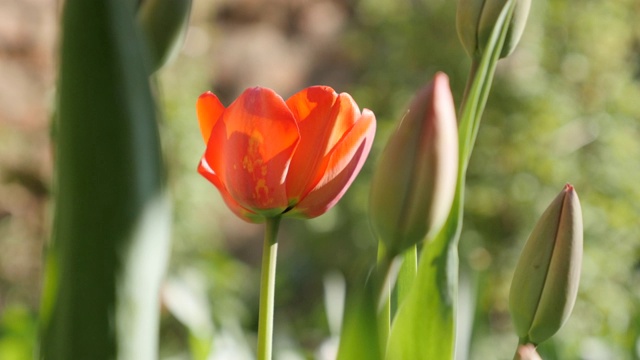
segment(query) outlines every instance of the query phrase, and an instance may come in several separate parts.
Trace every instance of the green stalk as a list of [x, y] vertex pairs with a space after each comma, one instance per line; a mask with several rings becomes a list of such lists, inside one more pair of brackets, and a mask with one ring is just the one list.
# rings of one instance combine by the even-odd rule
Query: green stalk
[[467, 103], [469, 94], [472, 88], [475, 79], [476, 73], [480, 64], [480, 59], [473, 57], [468, 76], [462, 100], [460, 104], [459, 111], [460, 115], [463, 113]]
[[276, 265], [277, 261], [277, 234], [281, 218], [279, 217], [267, 218], [262, 259], [260, 298], [258, 336], [258, 360], [271, 360], [272, 356], [273, 322]]

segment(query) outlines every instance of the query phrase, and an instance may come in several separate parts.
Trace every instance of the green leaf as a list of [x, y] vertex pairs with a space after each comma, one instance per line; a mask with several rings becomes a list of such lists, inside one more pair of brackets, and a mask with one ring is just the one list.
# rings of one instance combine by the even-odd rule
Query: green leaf
[[[458, 261], [456, 227], [454, 223], [448, 221], [436, 238], [426, 244], [423, 248], [417, 274], [412, 287], [401, 305], [393, 322], [387, 348], [387, 359], [454, 359], [455, 331], [455, 304], [457, 293], [457, 283]], [[454, 201], [454, 208], [457, 207], [458, 197]]]
[[411, 247], [402, 255], [403, 259], [398, 275], [397, 284], [397, 303], [399, 307], [408, 296], [413, 284], [417, 271], [417, 244]]
[[148, 80], [140, 34], [134, 20], [133, 5], [130, 0], [103, 0], [99, 1], [67, 0], [63, 15], [57, 115], [55, 122], [55, 208], [51, 250], [49, 254], [43, 303], [41, 357], [49, 359], [157, 359], [158, 303], [159, 286], [168, 259], [170, 209], [163, 185], [164, 171], [162, 165], [155, 107]]
[[341, 332], [339, 349], [337, 359], [340, 360], [355, 360], [360, 359], [377, 360], [381, 359], [380, 346], [378, 335], [377, 312], [377, 297], [373, 282], [369, 281], [363, 288], [351, 288], [348, 294], [343, 327]]
[[[377, 286], [382, 286], [380, 296], [381, 306], [378, 310], [377, 320], [379, 345], [380, 349], [380, 353], [384, 353], [386, 349], [386, 340], [388, 339], [390, 328], [391, 315], [392, 297], [392, 292], [391, 283], [387, 284], [386, 278], [382, 285], [377, 283]], [[379, 275], [379, 272], [387, 272], [391, 269], [385, 267], [389, 265], [388, 260], [388, 253], [385, 247], [385, 243], [379, 239], [378, 244], [378, 249], [376, 271]]]
[[438, 234], [432, 239], [428, 239], [422, 251], [416, 279], [405, 300], [401, 305], [393, 322], [387, 348], [386, 358], [395, 360], [404, 359], [418, 360], [425, 359], [455, 359], [455, 334], [458, 276], [458, 242], [462, 225], [464, 190], [466, 170], [478, 130], [481, 116], [488, 96], [496, 66], [508, 28], [508, 24], [516, 1], [508, 0], [497, 21], [484, 54], [479, 64], [474, 64], [471, 79], [471, 86], [465, 96], [459, 130], [460, 162], [456, 195], [448, 219]]

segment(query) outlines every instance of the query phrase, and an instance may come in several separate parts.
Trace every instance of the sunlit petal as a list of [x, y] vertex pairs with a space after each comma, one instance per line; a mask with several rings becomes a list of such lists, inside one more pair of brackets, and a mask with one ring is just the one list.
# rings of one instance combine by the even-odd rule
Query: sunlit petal
[[[341, 93], [338, 98], [334, 107], [332, 115], [334, 117], [332, 131], [325, 153], [328, 154], [345, 135], [351, 130], [354, 125], [361, 117], [360, 111], [357, 105], [351, 96], [346, 93]], [[370, 112], [372, 116], [374, 114]]]
[[203, 157], [198, 166], [198, 172], [211, 182], [219, 191], [224, 201], [234, 214], [246, 221], [254, 223], [259, 223], [264, 222], [264, 217], [240, 206], [231, 196], [218, 177], [209, 166]]
[[225, 110], [221, 119], [214, 127], [207, 149], [206, 157], [211, 167], [219, 176], [233, 198], [243, 207], [266, 216], [277, 215], [289, 205], [284, 180], [294, 151], [299, 141], [299, 131], [293, 116], [282, 99], [272, 90], [261, 88], [253, 88], [247, 90]]
[[297, 214], [310, 218], [320, 215], [328, 210], [342, 197], [361, 169], [369, 153], [372, 145], [376, 127], [375, 116], [371, 111], [365, 109], [360, 118], [350, 131], [341, 139], [331, 152], [326, 170], [317, 185], [296, 206], [292, 211], [292, 215]]
[[287, 103], [299, 126], [301, 141], [293, 157], [286, 181], [288, 198], [294, 203], [313, 187], [316, 174], [325, 169], [319, 169], [321, 164], [326, 163], [324, 159], [336, 118], [333, 108], [338, 96], [330, 87], [322, 86], [315, 86], [302, 90], [288, 99]]
[[197, 114], [201, 132], [205, 144], [207, 144], [212, 130], [215, 124], [223, 113], [225, 109], [215, 94], [208, 91], [198, 97], [196, 106]]
[[[338, 95], [329, 87], [316, 86], [304, 90], [290, 98], [287, 102], [299, 123], [302, 141], [294, 156], [290, 173], [287, 179], [287, 189], [291, 203], [295, 203], [300, 199], [304, 197], [320, 182], [324, 175], [330, 159], [330, 153], [335, 146], [352, 127], [355, 122], [361, 115], [357, 105], [349, 95], [345, 93]], [[332, 102], [327, 102], [330, 95]]]

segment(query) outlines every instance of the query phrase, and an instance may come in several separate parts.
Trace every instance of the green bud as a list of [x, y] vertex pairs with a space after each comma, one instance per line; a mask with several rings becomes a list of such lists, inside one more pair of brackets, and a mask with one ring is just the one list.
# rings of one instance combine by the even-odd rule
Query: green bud
[[139, 8], [137, 16], [138, 21], [142, 28], [150, 55], [152, 67], [152, 73], [156, 71], [175, 57], [181, 48], [185, 38], [188, 26], [192, 0], [144, 0]]
[[[473, 58], [482, 56], [485, 48], [488, 42], [496, 22], [507, 0], [458, 0], [457, 14], [456, 18], [458, 34], [463, 45], [469, 56]], [[515, 0], [516, 4], [503, 47], [500, 57], [505, 57], [512, 53], [520, 39], [525, 27], [531, 3], [531, 0]]]
[[370, 201], [370, 215], [373, 228], [391, 254], [395, 255], [438, 231], [448, 216], [454, 198], [458, 167], [458, 148], [457, 125], [454, 104], [449, 85], [448, 77], [443, 73], [437, 73], [432, 82], [418, 92], [396, 130], [391, 136], [382, 154], [372, 179]]
[[522, 342], [537, 344], [549, 338], [558, 331], [568, 318], [574, 305], [577, 295], [583, 251], [583, 233], [581, 209], [578, 197], [573, 187], [568, 183], [542, 215], [530, 236], [523, 250], [516, 268], [510, 291], [509, 307], [517, 334]]

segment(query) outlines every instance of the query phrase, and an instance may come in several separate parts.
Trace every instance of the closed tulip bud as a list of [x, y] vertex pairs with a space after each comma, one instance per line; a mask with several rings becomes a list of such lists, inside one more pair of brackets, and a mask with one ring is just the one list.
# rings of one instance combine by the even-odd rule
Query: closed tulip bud
[[[473, 58], [482, 56], [490, 37], [496, 22], [507, 0], [458, 0], [457, 15], [456, 19], [458, 34], [463, 45], [469, 56]], [[516, 3], [512, 19], [509, 23], [509, 27], [500, 57], [505, 57], [512, 53], [520, 39], [525, 27], [531, 3], [531, 0], [515, 0]]]
[[370, 214], [373, 228], [391, 254], [395, 255], [422, 240], [429, 235], [438, 231], [448, 216], [454, 197], [458, 166], [458, 148], [457, 125], [454, 104], [449, 86], [448, 77], [443, 73], [437, 73], [431, 83], [425, 87], [417, 94], [395, 132], [390, 138], [382, 154], [372, 180]]
[[523, 250], [516, 268], [510, 291], [509, 307], [517, 334], [522, 343], [538, 344], [555, 334], [565, 322], [570, 314], [577, 296], [583, 249], [582, 215], [579, 200], [573, 186], [567, 184], [542, 215], [530, 236]]
[[137, 17], [146, 41], [150, 56], [152, 73], [156, 71], [174, 58], [182, 47], [187, 31], [192, 0], [144, 0], [139, 8]]

